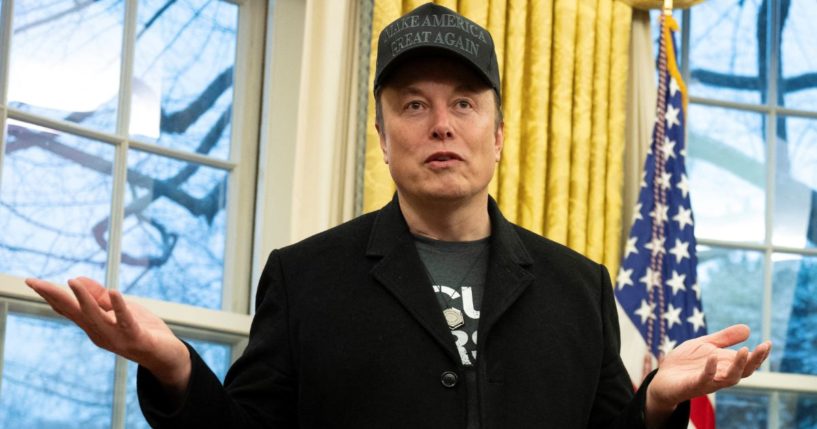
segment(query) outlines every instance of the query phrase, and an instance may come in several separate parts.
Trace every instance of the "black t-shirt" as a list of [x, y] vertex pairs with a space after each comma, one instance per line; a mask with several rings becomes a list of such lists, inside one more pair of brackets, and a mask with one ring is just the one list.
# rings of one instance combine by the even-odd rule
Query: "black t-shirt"
[[441, 309], [454, 308], [461, 312], [464, 324], [451, 331], [463, 365], [474, 365], [477, 355], [477, 334], [480, 311], [487, 269], [489, 238], [474, 241], [454, 242], [435, 240], [415, 235], [415, 243], [425, 267]]

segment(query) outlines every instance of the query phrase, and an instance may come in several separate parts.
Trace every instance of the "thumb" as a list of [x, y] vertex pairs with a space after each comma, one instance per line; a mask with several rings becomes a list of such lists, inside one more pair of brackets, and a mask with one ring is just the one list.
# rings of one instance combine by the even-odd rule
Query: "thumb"
[[737, 324], [700, 338], [706, 342], [710, 343], [720, 348], [729, 347], [747, 340], [749, 338], [750, 328], [744, 324]]

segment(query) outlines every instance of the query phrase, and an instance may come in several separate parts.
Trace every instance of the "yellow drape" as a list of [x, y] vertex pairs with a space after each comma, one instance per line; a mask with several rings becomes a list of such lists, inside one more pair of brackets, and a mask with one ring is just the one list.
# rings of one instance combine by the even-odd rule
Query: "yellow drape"
[[[505, 144], [498, 171], [489, 188], [506, 217], [517, 224], [564, 244], [607, 266], [615, 273], [620, 259], [620, 244], [626, 85], [631, 17], [631, 7], [613, 0], [438, 0], [437, 3], [458, 11], [489, 30], [494, 38], [502, 77], [502, 99], [505, 122]], [[374, 126], [374, 100], [370, 93], [364, 185], [364, 212], [378, 209], [391, 198], [395, 188], [383, 160]], [[374, 0], [369, 85], [373, 81], [377, 36], [386, 24], [426, 1], [422, 0]]]

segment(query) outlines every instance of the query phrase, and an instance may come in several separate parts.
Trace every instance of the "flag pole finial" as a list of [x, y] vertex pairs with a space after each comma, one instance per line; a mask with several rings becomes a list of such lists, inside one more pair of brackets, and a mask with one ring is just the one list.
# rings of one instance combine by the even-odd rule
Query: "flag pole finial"
[[663, 11], [664, 15], [668, 16], [672, 15], [673, 5], [673, 0], [664, 0]]

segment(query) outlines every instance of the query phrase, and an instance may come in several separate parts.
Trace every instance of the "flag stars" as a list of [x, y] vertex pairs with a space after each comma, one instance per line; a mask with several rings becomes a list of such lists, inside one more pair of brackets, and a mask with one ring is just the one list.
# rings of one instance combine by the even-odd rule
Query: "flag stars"
[[688, 198], [687, 197], [689, 193], [689, 183], [686, 174], [682, 174], [680, 179], [676, 185], [676, 188], [680, 190], [681, 191], [684, 198]]
[[626, 259], [630, 254], [638, 254], [637, 245], [637, 237], [629, 237], [627, 241], [625, 250], [625, 254], [624, 258]]
[[697, 301], [698, 300], [700, 300], [701, 296], [701, 289], [697, 282], [690, 287], [695, 293]]
[[704, 313], [697, 308], [693, 308], [693, 314], [685, 320], [693, 325], [693, 332], [697, 333], [697, 331], [705, 326]]
[[661, 279], [660, 272], [652, 270], [652, 268], [648, 267], [647, 268], [645, 275], [638, 280], [644, 284], [648, 292], [654, 287], [659, 287], [661, 284]]
[[655, 318], [654, 311], [655, 307], [655, 303], [648, 303], [646, 299], [642, 300], [640, 308], [634, 312], [636, 315], [640, 316], [641, 320], [641, 324], [645, 324], [648, 319], [651, 320]]
[[663, 339], [662, 343], [659, 347], [660, 352], [661, 356], [665, 356], [676, 347], [677, 341], [672, 340], [667, 336], [666, 335]]
[[664, 143], [661, 148], [661, 151], [664, 155], [665, 159], [675, 158], [675, 153], [674, 148], [677, 143], [670, 141], [669, 137], [665, 137]]
[[642, 203], [637, 203], [635, 206], [633, 214], [633, 223], [634, 223], [639, 220], [643, 220], [643, 217], [641, 213], [642, 205]]
[[667, 128], [670, 129], [674, 126], [679, 126], [680, 124], [679, 116], [680, 112], [680, 109], [675, 107], [671, 105], [667, 105], [666, 112], [665, 116], [667, 124]]
[[660, 177], [658, 181], [658, 183], [661, 187], [661, 188], [665, 190], [670, 188], [671, 186], [671, 182], [672, 174], [668, 172], [662, 172]]
[[672, 78], [671, 77], [669, 86], [671, 97], [672, 95], [673, 98], [680, 88], [676, 79]]
[[680, 315], [682, 308], [680, 307], [676, 308], [670, 303], [667, 309], [661, 317], [667, 322], [667, 329], [671, 329], [676, 324], [681, 325]]
[[650, 243], [645, 244], [644, 248], [651, 250], [652, 255], [656, 255], [660, 253], [665, 253], [666, 251], [664, 245], [665, 241], [665, 237], [661, 236], [655, 236]]
[[650, 212], [650, 216], [651, 216], [655, 222], [662, 224], [668, 220], [668, 211], [669, 207], [659, 202], [656, 202], [653, 211]]
[[623, 289], [626, 286], [630, 285], [630, 286], [634, 285], [631, 277], [634, 269], [625, 269], [622, 267], [619, 271], [617, 278], [617, 282], [619, 289]]
[[689, 249], [689, 242], [684, 242], [676, 238], [675, 246], [668, 252], [676, 257], [676, 263], [680, 264], [684, 258], [690, 258]]
[[672, 288], [673, 297], [677, 293], [686, 289], [685, 284], [686, 274], [681, 274], [677, 271], [673, 269], [672, 278], [666, 281], [666, 285]]
[[678, 206], [678, 212], [672, 219], [677, 222], [678, 222], [680, 231], [684, 229], [686, 225], [693, 226], [692, 213], [692, 209], [687, 209], [682, 206]]
[[640, 185], [641, 188], [645, 188], [647, 186], [646, 181], [646, 176], [647, 172], [645, 171], [643, 171], [641, 176]]

